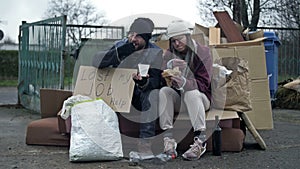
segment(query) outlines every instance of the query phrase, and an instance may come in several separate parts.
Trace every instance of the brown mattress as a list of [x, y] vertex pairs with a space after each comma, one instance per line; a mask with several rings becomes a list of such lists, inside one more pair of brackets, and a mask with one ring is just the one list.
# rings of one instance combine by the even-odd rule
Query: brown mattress
[[58, 118], [56, 117], [48, 117], [50, 118], [45, 118], [33, 121], [27, 126], [26, 140], [26, 144], [31, 145], [45, 145], [64, 146], [69, 146], [69, 136], [60, 134], [58, 126]]

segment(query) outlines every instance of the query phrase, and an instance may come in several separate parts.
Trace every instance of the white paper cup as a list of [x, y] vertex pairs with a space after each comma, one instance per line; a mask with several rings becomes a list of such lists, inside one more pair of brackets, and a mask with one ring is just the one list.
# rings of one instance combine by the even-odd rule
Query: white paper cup
[[140, 73], [142, 77], [146, 77], [147, 76], [150, 65], [146, 64], [138, 64], [139, 72]]

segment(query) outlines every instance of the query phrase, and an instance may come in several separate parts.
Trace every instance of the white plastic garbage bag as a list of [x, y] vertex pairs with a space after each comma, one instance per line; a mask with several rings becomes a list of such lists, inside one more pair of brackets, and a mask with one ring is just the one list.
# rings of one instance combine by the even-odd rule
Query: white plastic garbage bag
[[71, 114], [72, 107], [76, 104], [86, 101], [90, 101], [93, 100], [89, 97], [88, 96], [76, 95], [77, 96], [72, 96], [68, 98], [68, 99], [64, 101], [62, 108], [61, 114], [61, 118], [65, 119], [66, 120]]
[[[71, 125], [72, 123], [71, 131], [71, 135], [69, 155], [69, 161], [92, 161], [113, 160], [117, 160], [123, 157], [122, 144], [117, 115], [115, 113], [103, 100], [85, 100], [84, 97], [82, 102], [77, 98], [79, 102], [75, 104], [71, 109]], [[74, 98], [69, 98], [70, 102], [74, 101], [76, 98], [74, 97], [81, 97], [80, 95], [78, 96], [71, 96]], [[67, 101], [63, 104], [68, 104]]]

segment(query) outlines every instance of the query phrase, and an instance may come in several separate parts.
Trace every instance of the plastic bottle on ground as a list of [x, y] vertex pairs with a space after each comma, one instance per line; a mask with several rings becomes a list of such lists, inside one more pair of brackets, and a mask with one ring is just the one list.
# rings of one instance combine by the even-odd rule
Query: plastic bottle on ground
[[168, 161], [176, 158], [176, 155], [174, 154], [171, 155], [163, 153], [159, 153], [161, 154], [156, 155], [156, 158], [160, 159], [162, 161], [167, 162]]

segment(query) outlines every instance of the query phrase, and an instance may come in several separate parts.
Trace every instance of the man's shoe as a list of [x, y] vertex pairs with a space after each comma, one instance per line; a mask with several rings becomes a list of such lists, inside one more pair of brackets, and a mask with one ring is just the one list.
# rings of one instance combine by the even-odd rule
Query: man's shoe
[[164, 137], [164, 153], [168, 155], [170, 155], [173, 157], [171, 158], [176, 158], [177, 156], [176, 147], [177, 149], [177, 144], [175, 140], [176, 139], [172, 139], [168, 137]]
[[206, 142], [201, 141], [198, 137], [195, 137], [194, 140], [194, 144], [190, 145], [190, 149], [189, 149], [182, 155], [184, 159], [189, 160], [196, 160], [200, 159], [200, 158], [206, 151], [206, 144], [207, 146]]

